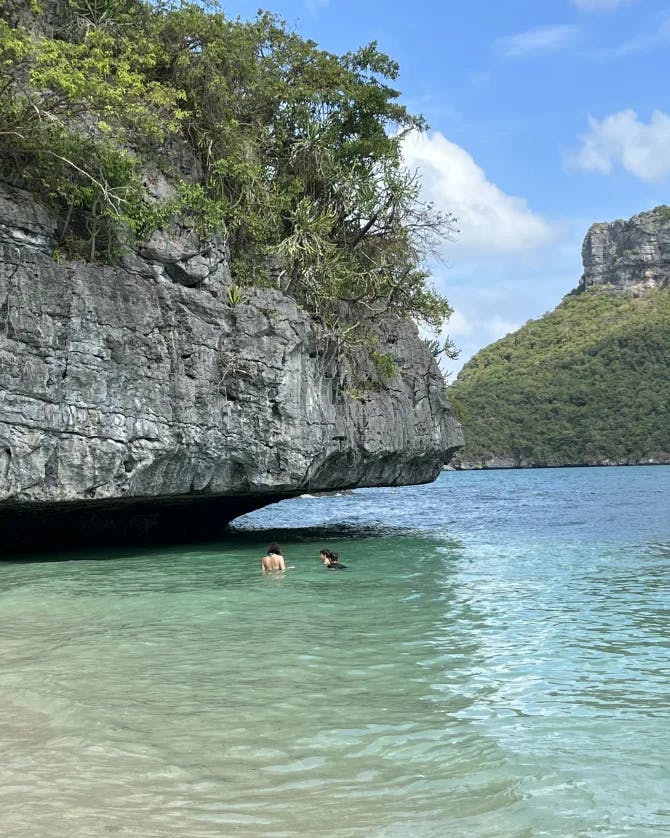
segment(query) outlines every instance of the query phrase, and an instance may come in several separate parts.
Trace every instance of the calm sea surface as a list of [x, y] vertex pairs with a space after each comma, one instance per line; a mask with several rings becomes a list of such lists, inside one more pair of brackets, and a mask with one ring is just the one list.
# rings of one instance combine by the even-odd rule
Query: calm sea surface
[[[131, 836], [482, 836], [648, 836], [670, 834], [670, 466], [443, 474], [435, 485], [412, 488], [358, 491], [348, 496], [296, 499], [240, 519], [233, 537], [216, 545], [130, 552], [102, 551], [80, 554], [79, 561], [28, 561], [0, 564], [0, 834], [5, 838]], [[258, 563], [269, 541], [277, 539], [294, 569], [282, 579], [262, 577]], [[338, 549], [348, 571], [326, 572], [317, 560], [320, 546]]]

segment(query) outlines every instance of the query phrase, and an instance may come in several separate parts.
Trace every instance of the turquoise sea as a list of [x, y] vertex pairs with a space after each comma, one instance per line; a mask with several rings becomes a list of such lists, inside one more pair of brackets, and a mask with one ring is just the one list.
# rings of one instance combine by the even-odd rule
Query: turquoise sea
[[[5, 838], [131, 836], [193, 838], [216, 836], [655, 836], [670, 832], [670, 466], [462, 473], [445, 471], [434, 485], [292, 500], [240, 519], [231, 535], [217, 544], [132, 551], [109, 551], [0, 563], [0, 833]], [[258, 562], [270, 540], [278, 540], [295, 569], [282, 578], [263, 577]], [[325, 571], [317, 558], [322, 545], [339, 551], [347, 571]]]

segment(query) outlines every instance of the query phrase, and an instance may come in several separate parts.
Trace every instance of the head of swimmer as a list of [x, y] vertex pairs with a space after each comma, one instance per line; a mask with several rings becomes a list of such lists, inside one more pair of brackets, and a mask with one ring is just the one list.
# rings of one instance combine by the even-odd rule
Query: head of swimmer
[[269, 546], [267, 550], [267, 555], [275, 555], [282, 556], [282, 551], [278, 544], [273, 542]]
[[320, 559], [323, 564], [327, 566], [333, 563], [337, 563], [339, 558], [339, 554], [324, 547], [320, 552]]

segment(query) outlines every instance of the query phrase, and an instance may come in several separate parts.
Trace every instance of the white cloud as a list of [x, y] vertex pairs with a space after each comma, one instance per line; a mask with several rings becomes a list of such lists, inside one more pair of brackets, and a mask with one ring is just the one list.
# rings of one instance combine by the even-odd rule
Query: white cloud
[[579, 138], [583, 144], [573, 161], [584, 170], [609, 174], [618, 165], [641, 180], [649, 182], [659, 181], [670, 175], [670, 115], [660, 111], [654, 111], [648, 124], [640, 121], [636, 112], [631, 109], [609, 115], [600, 121], [589, 118], [589, 133]]
[[521, 58], [559, 50], [571, 45], [576, 41], [579, 31], [576, 26], [562, 24], [542, 26], [499, 39], [498, 44], [502, 51], [504, 56], [508, 58]]
[[614, 10], [630, 3], [633, 0], [571, 0], [572, 4], [580, 10], [590, 12], [607, 11]]
[[557, 232], [548, 222], [528, 208], [525, 199], [508, 195], [486, 177], [485, 173], [468, 152], [439, 133], [421, 134], [414, 132], [405, 139], [403, 149], [404, 160], [410, 169], [418, 169], [422, 176], [424, 196], [440, 209], [456, 216], [459, 233], [450, 249], [469, 252], [479, 255], [490, 253], [514, 253], [520, 255], [544, 246], [556, 238]]
[[455, 311], [449, 320], [445, 333], [456, 342], [472, 340], [479, 341], [483, 345], [487, 345], [519, 329], [523, 323], [516, 320], [506, 319], [497, 315], [487, 308], [479, 308], [476, 312], [473, 308], [467, 315], [461, 310]]
[[475, 325], [470, 319], [469, 321], [461, 310], [455, 310], [449, 319], [448, 327], [446, 331], [453, 338], [457, 338], [461, 339], [465, 337], [471, 337], [475, 332]]
[[556, 305], [564, 293], [576, 286], [580, 274], [579, 243], [572, 242], [564, 259], [565, 236], [569, 233], [564, 224], [553, 224], [529, 208], [526, 199], [509, 195], [488, 179], [486, 174], [469, 153], [437, 131], [426, 134], [413, 134], [404, 139], [403, 152], [406, 164], [422, 174], [423, 196], [443, 211], [453, 213], [457, 218], [460, 232], [445, 246], [448, 264], [438, 263], [433, 266], [433, 280], [438, 290], [446, 295], [455, 310], [444, 331], [462, 351], [458, 361], [444, 361], [444, 367], [454, 375], [477, 350], [514, 330], [531, 317], [535, 317]]

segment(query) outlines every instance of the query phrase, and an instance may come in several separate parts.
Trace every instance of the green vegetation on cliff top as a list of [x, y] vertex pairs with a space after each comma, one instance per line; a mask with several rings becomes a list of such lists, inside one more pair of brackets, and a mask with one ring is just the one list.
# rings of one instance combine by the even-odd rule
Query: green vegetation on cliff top
[[[222, 235], [230, 244], [234, 283], [270, 285], [288, 291], [323, 321], [336, 324], [342, 299], [374, 314], [389, 311], [439, 327], [450, 313], [449, 303], [431, 288], [424, 261], [440, 237], [450, 232], [454, 222], [421, 201], [417, 177], [405, 169], [400, 151], [403, 134], [426, 125], [397, 102], [399, 94], [391, 85], [399, 67], [372, 44], [338, 57], [299, 37], [272, 15], [261, 13], [252, 23], [232, 19], [194, 3], [144, 2], [137, 0], [45, 0], [24, 5], [17, 19], [15, 0], [0, 0], [0, 179], [33, 192], [48, 203], [60, 218], [59, 247], [66, 256], [111, 261], [155, 231], [177, 222], [205, 236]], [[146, 184], [156, 172], [166, 174], [173, 189], [159, 199], [149, 196]]]
[[480, 464], [493, 457], [511, 458], [518, 465], [553, 465], [639, 462], [648, 459], [670, 460], [670, 291], [661, 289], [636, 297], [629, 293], [616, 295], [596, 289], [567, 296], [555, 310], [482, 350], [465, 365], [449, 393], [464, 430], [466, 446], [460, 457], [465, 462]]

